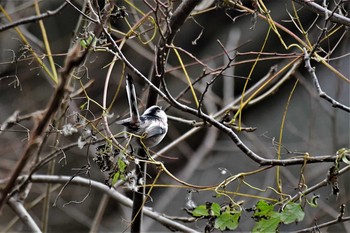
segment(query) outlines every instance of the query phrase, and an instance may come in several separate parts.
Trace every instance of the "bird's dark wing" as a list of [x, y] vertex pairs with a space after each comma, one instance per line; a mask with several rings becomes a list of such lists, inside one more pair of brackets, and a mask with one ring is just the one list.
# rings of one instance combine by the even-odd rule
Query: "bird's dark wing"
[[146, 136], [146, 138], [149, 138], [157, 136], [165, 133], [165, 131], [163, 127], [157, 126], [153, 126], [155, 127], [151, 127], [147, 130], [148, 131], [144, 133], [148, 134]]

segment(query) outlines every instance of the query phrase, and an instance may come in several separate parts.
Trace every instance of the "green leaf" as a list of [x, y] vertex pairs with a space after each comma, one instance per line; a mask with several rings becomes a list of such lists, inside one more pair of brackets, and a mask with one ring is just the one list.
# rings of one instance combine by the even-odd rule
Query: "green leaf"
[[208, 210], [206, 206], [207, 205], [200, 205], [198, 206], [191, 212], [194, 217], [199, 217], [208, 216], [209, 214]]
[[218, 217], [219, 215], [220, 217], [220, 210], [221, 208], [219, 204], [214, 202], [213, 204], [212, 202], [211, 209], [212, 211], [214, 216]]
[[223, 196], [222, 194], [218, 193], [214, 196], [217, 198], [219, 198]]
[[256, 224], [254, 227], [252, 232], [254, 233], [263, 232], [261, 233], [270, 232], [276, 232], [278, 227], [280, 223], [280, 214], [276, 212], [272, 212], [270, 218], [266, 219], [262, 219], [258, 222]]
[[127, 167], [126, 163], [120, 158], [119, 157], [117, 161], [118, 167], [121, 173], [124, 173], [125, 172], [125, 168]]
[[253, 216], [254, 217], [266, 217], [270, 216], [273, 212], [274, 206], [270, 204], [263, 200], [260, 200], [256, 205], [256, 210]]
[[295, 222], [299, 222], [303, 220], [305, 214], [302, 209], [300, 204], [294, 203], [295, 202], [291, 202], [287, 204], [281, 213], [281, 218], [280, 216], [281, 221], [285, 224], [289, 224]]
[[88, 103], [89, 102], [87, 102], [83, 103], [81, 106], [80, 104], [80, 109], [83, 110], [84, 110]]
[[[93, 38], [94, 37], [90, 36], [86, 39], [82, 39], [80, 40], [80, 44], [83, 48], [87, 48], [90, 44], [92, 42]], [[95, 43], [91, 44], [94, 45], [94, 44]]]
[[223, 213], [215, 219], [215, 223], [214, 227], [222, 231], [227, 230], [225, 229], [231, 230], [235, 230], [238, 226], [239, 219], [240, 217], [240, 213], [231, 214], [230, 212], [225, 212]]
[[87, 48], [87, 44], [85, 40], [80, 40], [80, 44], [83, 48]]
[[116, 184], [119, 179], [120, 173], [121, 172], [116, 172], [113, 177], [112, 182], [112, 186]]

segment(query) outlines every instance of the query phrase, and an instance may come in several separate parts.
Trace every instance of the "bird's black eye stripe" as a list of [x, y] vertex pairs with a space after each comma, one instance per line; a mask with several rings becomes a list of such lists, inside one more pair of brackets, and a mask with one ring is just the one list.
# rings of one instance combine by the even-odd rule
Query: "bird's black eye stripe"
[[144, 112], [143, 116], [148, 116], [148, 117], [150, 116], [155, 118], [159, 118], [159, 116], [161, 112], [161, 107], [157, 106], [153, 106], [149, 108]]
[[150, 113], [153, 114], [154, 114], [160, 111], [160, 109], [157, 105], [156, 107], [152, 108]]

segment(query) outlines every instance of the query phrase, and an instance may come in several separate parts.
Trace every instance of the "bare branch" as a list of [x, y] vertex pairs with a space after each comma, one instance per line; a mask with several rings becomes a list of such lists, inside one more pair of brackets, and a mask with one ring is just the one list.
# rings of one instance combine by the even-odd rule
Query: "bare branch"
[[[322, 187], [327, 186], [328, 183], [329, 185], [329, 180], [327, 176], [325, 179], [318, 183], [310, 187], [303, 191], [298, 193], [298, 194], [291, 198], [291, 201], [297, 201], [300, 197], [305, 196], [315, 191], [316, 190], [320, 189]], [[339, 176], [343, 175], [344, 174], [348, 171], [350, 170], [350, 166], [349, 165], [339, 170], [338, 175]]]
[[349, 27], [350, 25], [350, 18], [346, 18], [348, 17], [333, 12], [333, 14], [330, 10], [326, 9], [314, 2], [309, 0], [292, 0], [300, 4], [305, 6], [312, 11], [324, 17], [327, 17], [327, 15], [330, 15], [330, 21], [333, 21], [331, 22], [342, 24]]
[[332, 220], [331, 221], [320, 224], [315, 225], [317, 226], [307, 228], [297, 231], [294, 232], [298, 233], [315, 232], [315, 229], [319, 229], [340, 223], [341, 222], [345, 222], [350, 221], [350, 216], [346, 217], [343, 217]]
[[17, 178], [20, 174], [33, 154], [35, 154], [40, 147], [44, 139], [44, 134], [46, 129], [50, 122], [52, 117], [56, 112], [61, 104], [63, 99], [66, 94], [67, 86], [69, 82], [69, 75], [73, 68], [79, 65], [83, 60], [90, 49], [86, 49], [81, 55], [80, 52], [80, 46], [78, 43], [74, 48], [73, 47], [67, 56], [65, 65], [60, 73], [61, 79], [59, 85], [58, 85], [52, 98], [47, 107], [47, 109], [42, 118], [37, 120], [39, 120], [31, 135], [29, 140], [23, 153], [11, 175], [9, 181], [5, 187], [2, 191], [2, 195], [0, 201], [0, 210], [4, 203], [7, 199], [9, 194], [14, 186]]
[[[245, 153], [248, 157], [262, 166], [266, 166], [270, 165], [277, 166], [287, 166], [308, 163], [334, 162], [338, 158], [335, 156], [329, 155], [313, 157], [308, 157], [310, 156], [300, 158], [282, 159], [281, 160], [275, 159], [266, 159], [260, 156], [254, 152], [246, 145], [242, 141], [238, 136], [231, 128], [220, 122], [214, 118], [219, 116], [232, 107], [231, 103], [227, 108], [224, 108], [220, 111], [214, 116], [210, 116], [202, 112], [201, 113], [200, 118], [204, 121], [217, 128], [228, 135], [241, 151]], [[167, 85], [163, 79], [162, 82], [164, 88], [165, 94], [149, 80], [140, 72], [128, 61], [114, 41], [109, 33], [105, 29], [105, 32], [110, 39], [117, 51], [118, 56], [124, 61], [126, 65], [130, 68], [141, 78], [155, 91], [165, 100], [171, 104], [174, 107], [182, 111], [190, 113], [198, 117], [198, 110], [194, 109], [182, 104], [172, 97], [167, 88]], [[299, 60], [301, 58], [296, 58], [293, 62], [293, 64]]]
[[317, 76], [315, 72], [315, 69], [311, 67], [310, 58], [310, 56], [305, 48], [304, 49], [304, 56], [305, 66], [312, 77], [314, 84], [318, 93], [320, 97], [331, 103], [333, 107], [338, 108], [350, 113], [350, 107], [346, 106], [347, 105], [342, 104], [335, 100], [322, 90], [322, 89], [319, 83]]
[[37, 16], [32, 16], [18, 20], [16, 21], [0, 27], [0, 32], [4, 31], [17, 26], [29, 23], [33, 23], [35, 22], [55, 15], [61, 11], [66, 7], [68, 3], [66, 2], [65, 2], [55, 10], [52, 11], [48, 10], [47, 12]]
[[[323, 223], [313, 227], [307, 228], [297, 231], [296, 232], [300, 233], [304, 232], [308, 232], [312, 231], [316, 228], [322, 228], [336, 224], [342, 222], [350, 221], [350, 216], [346, 217], [344, 217], [344, 212], [343, 205], [341, 205], [340, 212], [337, 218], [328, 222]], [[316, 190], [320, 189], [320, 188], [328, 185], [330, 181], [329, 182], [329, 177], [328, 177], [316, 184], [299, 193], [292, 198], [291, 201], [296, 201], [303, 196], [305, 196], [310, 193], [314, 192]], [[344, 174], [348, 171], [350, 170], [350, 165], [347, 166], [338, 171], [337, 176], [343, 175]]]
[[13, 127], [11, 126], [17, 123], [17, 119], [19, 112], [20, 111], [16, 111], [2, 123], [0, 127], [0, 135], [7, 129], [11, 127]]
[[65, 90], [68, 78], [67, 76], [70, 69], [65, 69], [65, 72], [62, 72], [62, 76], [61, 81], [56, 90], [51, 101], [49, 103], [46, 111], [42, 119], [40, 119], [32, 133], [25, 150], [23, 154], [19, 160], [14, 170], [8, 183], [2, 192], [2, 195], [0, 201], [0, 209], [8, 197], [7, 196], [15, 184], [16, 180], [32, 155], [36, 153], [41, 144], [43, 140], [43, 134], [47, 127], [52, 117], [57, 110], [61, 102], [64, 97]]
[[[197, 4], [201, 1], [198, 0], [184, 0], [178, 7], [171, 16], [169, 20], [169, 25], [167, 25], [167, 29], [164, 35], [160, 37], [160, 41], [156, 47], [157, 48], [155, 66], [155, 75], [152, 76], [151, 81], [156, 87], [159, 87], [160, 83], [163, 78], [165, 73], [165, 69], [169, 52], [169, 47], [166, 45], [171, 45], [179, 29], [183, 24]], [[133, 232], [140, 232], [141, 227], [142, 209], [144, 194], [140, 193], [134, 192], [134, 197], [133, 199], [134, 203], [132, 215], [134, 220], [131, 230]], [[157, 92], [152, 89], [149, 89], [148, 99], [147, 100], [146, 107], [149, 107], [157, 103]], [[136, 167], [137, 180], [142, 179], [145, 174], [143, 173], [146, 169], [146, 164], [139, 164], [141, 165]], [[146, 155], [144, 149], [140, 149], [139, 154], [140, 156], [145, 157]], [[138, 211], [141, 210], [141, 213]]]
[[[70, 176], [59, 176], [37, 175], [33, 175], [30, 180], [35, 183], [57, 183], [64, 184], [70, 181], [69, 185], [80, 185], [85, 187], [89, 187], [93, 188], [102, 192], [118, 202], [123, 205], [131, 208], [133, 204], [132, 200], [131, 200], [113, 189], [111, 189], [106, 185], [99, 182], [81, 177], [75, 177], [72, 181]], [[176, 230], [184, 232], [197, 232], [197, 231], [162, 216], [162, 214], [155, 212], [148, 208], [142, 208], [145, 215], [164, 225]]]
[[10, 198], [8, 201], [9, 206], [11, 207], [14, 212], [15, 212], [22, 221], [32, 232], [36, 232], [38, 233], [42, 232], [31, 216], [24, 207], [22, 203], [18, 201], [14, 198]]
[[[75, 44], [75, 46], [71, 49], [67, 55], [64, 67], [61, 69], [60, 74], [61, 79], [59, 85], [58, 85], [52, 98], [47, 107], [47, 109], [42, 118], [43, 119], [38, 119], [38, 122], [32, 133], [32, 134], [27, 144], [23, 154], [17, 164], [13, 172], [10, 177], [9, 181], [3, 190], [0, 199], [0, 209], [1, 209], [6, 200], [9, 198], [8, 195], [11, 191], [15, 184], [17, 178], [26, 165], [31, 156], [37, 152], [43, 142], [44, 138], [44, 133], [51, 120], [52, 116], [57, 112], [61, 103], [65, 96], [69, 94], [68, 87], [70, 74], [74, 68], [80, 65], [86, 57], [89, 52], [92, 45], [92, 41], [81, 54], [81, 47], [79, 43]], [[109, 12], [112, 7], [111, 3], [106, 4], [104, 13], [101, 17], [101, 22], [95, 25], [94, 31], [94, 35], [97, 39], [99, 37], [104, 29], [104, 25], [108, 20], [109, 16]]]
[[[171, 45], [179, 28], [180, 28], [195, 7], [200, 1], [196, 0], [186, 0], [181, 3], [171, 16], [169, 20], [169, 24], [163, 38], [162, 36], [157, 46], [155, 66], [155, 74], [151, 80], [153, 84], [158, 88], [160, 84], [160, 81], [163, 77], [165, 73], [166, 64], [169, 53], [170, 48], [166, 45]], [[147, 103], [147, 107], [154, 105], [157, 100], [157, 96], [151, 88], [148, 98]]]

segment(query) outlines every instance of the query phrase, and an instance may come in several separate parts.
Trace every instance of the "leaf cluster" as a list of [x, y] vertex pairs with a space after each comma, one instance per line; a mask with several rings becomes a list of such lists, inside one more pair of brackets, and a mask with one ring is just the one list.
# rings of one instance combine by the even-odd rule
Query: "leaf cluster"
[[188, 212], [190, 214], [197, 219], [204, 219], [202, 218], [208, 219], [207, 225], [204, 232], [210, 232], [215, 229], [222, 230], [220, 231], [229, 230], [235, 230], [238, 226], [241, 214], [241, 212], [228, 205], [222, 206], [215, 202], [211, 203], [208, 202], [204, 205], [200, 205]]
[[300, 204], [292, 202], [288, 202], [282, 209], [281, 211], [275, 211], [276, 206], [269, 203], [263, 200], [259, 200], [254, 209], [253, 219], [257, 222], [256, 223], [253, 229], [253, 232], [276, 232], [281, 224], [289, 224], [302, 221], [304, 218], [305, 214]]

